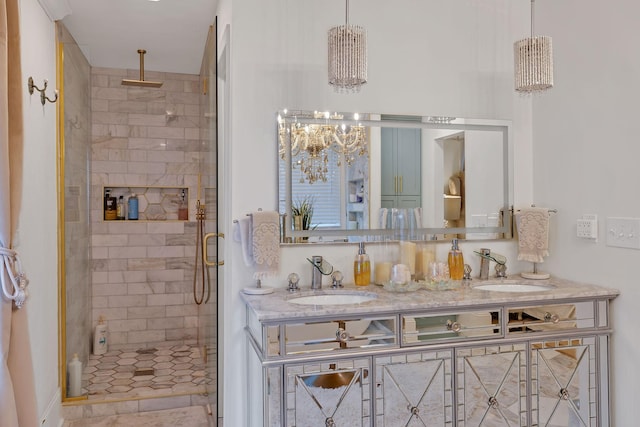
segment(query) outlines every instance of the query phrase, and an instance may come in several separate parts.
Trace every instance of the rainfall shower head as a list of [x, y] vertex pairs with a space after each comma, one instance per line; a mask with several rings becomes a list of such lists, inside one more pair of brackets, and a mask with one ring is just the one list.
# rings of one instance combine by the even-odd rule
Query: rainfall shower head
[[150, 87], [158, 88], [162, 86], [163, 82], [145, 81], [144, 78], [144, 55], [146, 54], [146, 50], [142, 49], [138, 49], [137, 51], [140, 57], [140, 79], [138, 80], [123, 79], [121, 83], [123, 85], [133, 86]]

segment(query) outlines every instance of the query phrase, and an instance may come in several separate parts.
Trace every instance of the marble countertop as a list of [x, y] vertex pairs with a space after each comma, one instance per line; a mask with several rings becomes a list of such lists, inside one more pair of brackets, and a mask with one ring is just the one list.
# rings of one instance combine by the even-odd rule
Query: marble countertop
[[[311, 317], [321, 317], [337, 315], [353, 315], [370, 313], [408, 312], [413, 310], [440, 309], [451, 307], [470, 307], [482, 305], [509, 305], [534, 302], [539, 303], [551, 303], [555, 300], [580, 300], [598, 298], [614, 298], [619, 294], [619, 290], [584, 283], [580, 283], [552, 277], [546, 280], [526, 280], [515, 276], [506, 279], [506, 284], [522, 284], [552, 286], [550, 290], [530, 292], [500, 292], [475, 289], [475, 287], [484, 283], [498, 283], [501, 279], [462, 281], [452, 289], [442, 290], [421, 289], [409, 292], [391, 292], [378, 285], [360, 286], [346, 286], [342, 289], [332, 289], [328, 287], [315, 291], [305, 288], [295, 292], [289, 292], [286, 288], [276, 289], [273, 293], [264, 295], [250, 295], [241, 293], [242, 298], [259, 321], [278, 321]], [[377, 298], [363, 303], [343, 305], [302, 305], [289, 302], [292, 298], [317, 294], [346, 294], [355, 292], [363, 292], [376, 294]]]

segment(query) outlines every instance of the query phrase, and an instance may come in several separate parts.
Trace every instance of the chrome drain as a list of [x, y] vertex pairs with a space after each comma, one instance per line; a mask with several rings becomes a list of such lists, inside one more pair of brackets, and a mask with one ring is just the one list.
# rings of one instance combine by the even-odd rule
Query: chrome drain
[[137, 376], [147, 376], [154, 375], [154, 369], [148, 368], [150, 369], [138, 369], [134, 371], [134, 377]]

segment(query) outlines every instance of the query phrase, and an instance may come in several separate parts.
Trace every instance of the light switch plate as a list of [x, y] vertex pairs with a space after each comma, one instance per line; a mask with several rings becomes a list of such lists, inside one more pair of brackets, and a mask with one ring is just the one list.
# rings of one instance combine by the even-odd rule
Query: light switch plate
[[607, 246], [620, 247], [625, 248], [640, 249], [640, 218], [609, 217], [611, 218], [607, 218], [606, 232], [607, 236]]

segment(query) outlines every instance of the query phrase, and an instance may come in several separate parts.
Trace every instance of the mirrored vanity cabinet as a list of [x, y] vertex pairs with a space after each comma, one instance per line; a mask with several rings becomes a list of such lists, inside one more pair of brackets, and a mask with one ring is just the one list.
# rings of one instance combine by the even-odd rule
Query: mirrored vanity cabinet
[[[609, 303], [619, 294], [615, 290], [556, 279], [545, 281], [548, 290], [531, 292], [494, 292], [475, 289], [478, 283], [463, 282], [459, 288], [444, 291], [390, 292], [374, 285], [361, 289], [289, 292], [281, 289], [270, 295], [245, 295], [248, 366], [248, 425], [297, 427], [410, 426], [490, 426], [609, 427], [609, 342], [610, 338]], [[351, 305], [302, 305], [294, 299], [317, 294], [353, 294], [366, 293], [368, 301]]]

